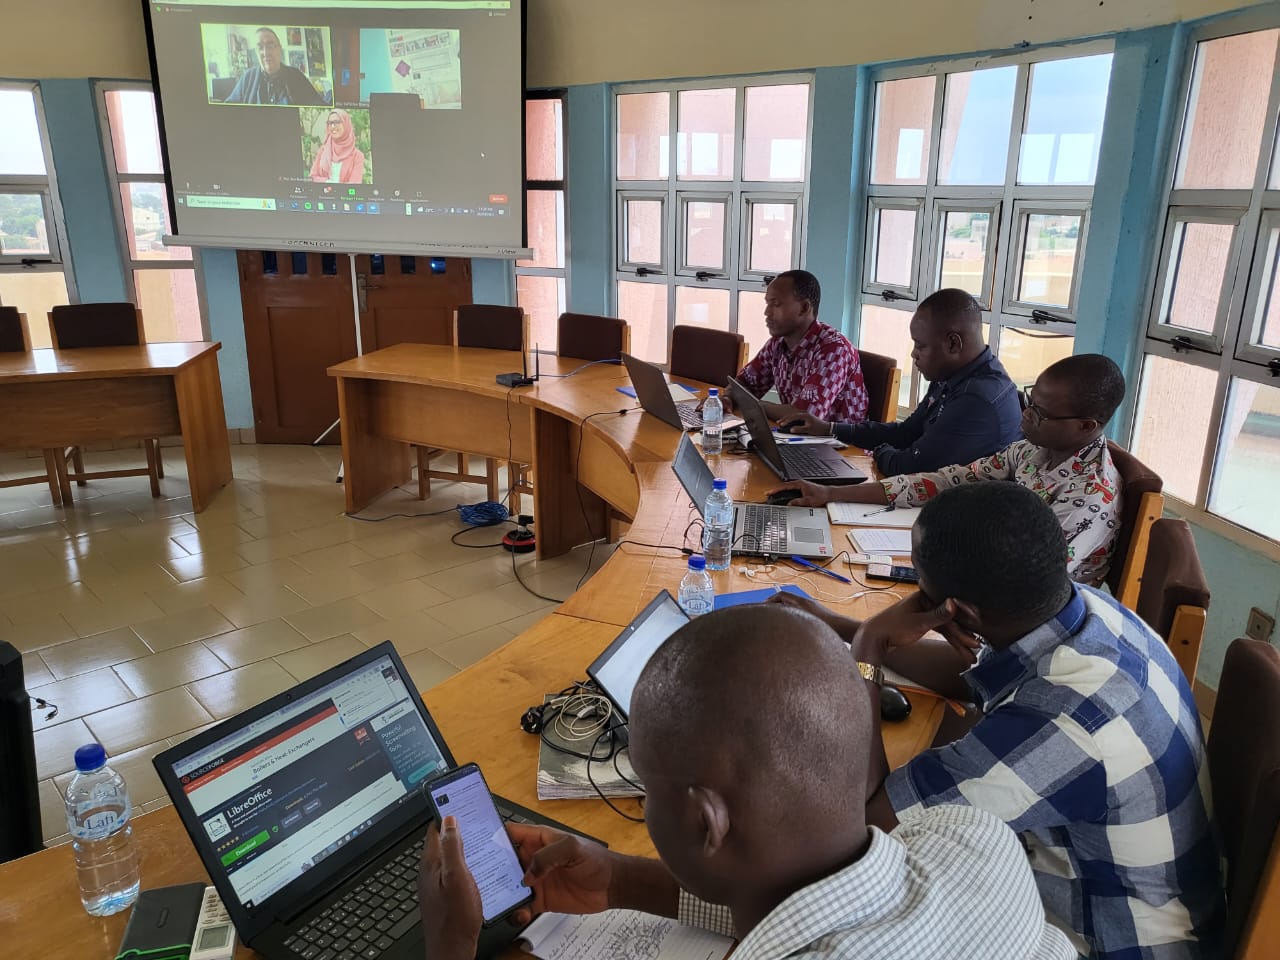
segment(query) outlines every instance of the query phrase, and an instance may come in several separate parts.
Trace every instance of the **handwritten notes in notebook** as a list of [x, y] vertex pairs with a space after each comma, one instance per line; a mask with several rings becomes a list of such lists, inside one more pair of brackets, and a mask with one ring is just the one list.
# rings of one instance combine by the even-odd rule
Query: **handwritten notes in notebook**
[[602, 957], [617, 960], [722, 960], [734, 943], [729, 938], [694, 927], [683, 926], [675, 920], [627, 910], [609, 910], [602, 913], [589, 915], [543, 914], [525, 929], [518, 942], [522, 949], [543, 960], [597, 960]]

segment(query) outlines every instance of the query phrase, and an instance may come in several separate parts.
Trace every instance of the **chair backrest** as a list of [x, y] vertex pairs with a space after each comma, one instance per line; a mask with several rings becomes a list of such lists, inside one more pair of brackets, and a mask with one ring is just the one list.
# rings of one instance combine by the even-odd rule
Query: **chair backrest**
[[134, 304], [126, 302], [112, 302], [60, 305], [53, 308], [49, 314], [52, 344], [57, 349], [75, 349], [79, 348], [140, 345], [144, 341], [142, 313]]
[[626, 321], [618, 318], [572, 313], [565, 312], [559, 316], [557, 330], [557, 354], [562, 357], [581, 359], [585, 361], [620, 360], [622, 352], [631, 352], [629, 326]]
[[690, 325], [675, 325], [671, 339], [669, 372], [673, 376], [683, 377], [723, 387], [727, 386], [729, 377], [735, 376], [746, 363], [746, 342], [741, 334], [716, 329]]
[[1108, 441], [1109, 452], [1122, 481], [1120, 527], [1117, 533], [1111, 564], [1105, 579], [1113, 595], [1123, 604], [1131, 609], [1135, 607], [1147, 555], [1147, 545], [1150, 528], [1163, 512], [1162, 479], [1129, 452], [1112, 441]]
[[882, 355], [859, 349], [858, 353], [865, 387], [868, 395], [868, 419], [890, 423], [897, 421], [898, 401], [901, 371], [898, 367], [896, 358]]
[[454, 309], [454, 342], [456, 346], [518, 351], [526, 349], [526, 326], [527, 318], [520, 307], [482, 304], [467, 304]]
[[16, 306], [0, 306], [0, 353], [28, 352], [31, 348], [29, 333], [25, 314], [19, 312]]
[[1155, 521], [1150, 530], [1147, 556], [1135, 610], [1168, 644], [1189, 682], [1194, 680], [1204, 630], [1205, 614], [1210, 604], [1210, 592], [1198, 555], [1190, 526], [1182, 519], [1164, 518]]
[[[1274, 872], [1276, 858], [1270, 855], [1280, 821], [1280, 728], [1280, 650], [1264, 642], [1242, 637], [1232, 642], [1225, 656], [1207, 748], [1214, 814], [1221, 850], [1227, 861], [1226, 885], [1228, 905], [1227, 934], [1222, 957], [1242, 956], [1246, 938], [1256, 930], [1258, 917], [1266, 906], [1255, 896], [1264, 877]], [[1276, 955], [1251, 952], [1247, 955], [1266, 956]], [[1274, 917], [1274, 908], [1264, 911]], [[1275, 936], [1274, 919], [1269, 922]]]

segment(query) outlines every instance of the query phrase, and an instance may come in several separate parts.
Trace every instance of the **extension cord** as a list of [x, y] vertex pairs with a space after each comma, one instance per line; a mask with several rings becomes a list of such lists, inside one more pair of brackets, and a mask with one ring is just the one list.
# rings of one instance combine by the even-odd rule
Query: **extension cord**
[[525, 529], [520, 529], [507, 534], [502, 539], [501, 543], [505, 551], [520, 554], [532, 552], [536, 549], [536, 536], [532, 531]]

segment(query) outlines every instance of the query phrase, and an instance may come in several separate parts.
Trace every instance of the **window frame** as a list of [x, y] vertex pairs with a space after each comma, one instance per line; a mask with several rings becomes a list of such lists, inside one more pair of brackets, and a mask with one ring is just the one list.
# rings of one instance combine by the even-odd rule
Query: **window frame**
[[[731, 261], [729, 241], [733, 221], [732, 194], [728, 192], [690, 191], [678, 191], [677, 198], [678, 209], [675, 220], [679, 227], [676, 232], [676, 255], [674, 275], [678, 277], [691, 277], [702, 280], [719, 279], [728, 279], [728, 268]], [[724, 209], [724, 229], [721, 236], [721, 252], [722, 264], [719, 269], [689, 263], [687, 250], [688, 238], [687, 220], [690, 203], [719, 203]], [[664, 205], [663, 218], [663, 231], [665, 235], [667, 224]], [[707, 275], [699, 279], [698, 273]]]
[[64, 214], [57, 185], [57, 180], [41, 91], [38, 82], [0, 80], [0, 90], [28, 91], [32, 96], [46, 174], [0, 174], [0, 193], [38, 195], [41, 199], [49, 248], [48, 254], [37, 257], [0, 253], [0, 270], [6, 271], [63, 272], [70, 302], [78, 302], [73, 273], [67, 269], [67, 245]]
[[[1243, 208], [1219, 206], [1189, 206], [1178, 205], [1167, 208], [1147, 332], [1148, 337], [1172, 343], [1177, 337], [1189, 340], [1199, 348], [1214, 353], [1222, 353], [1234, 294], [1235, 279], [1233, 265], [1239, 262], [1240, 248], [1244, 238], [1243, 221], [1247, 211]], [[1172, 295], [1176, 292], [1177, 270], [1172, 261], [1178, 229], [1181, 224], [1204, 224], [1231, 225], [1233, 233], [1226, 265], [1218, 295], [1218, 306], [1212, 329], [1209, 333], [1175, 325], [1167, 321]]]
[[802, 259], [802, 240], [805, 228], [803, 204], [794, 195], [760, 191], [742, 193], [738, 234], [740, 243], [738, 280], [743, 283], [757, 282], [765, 286], [782, 270], [775, 269], [752, 269], [750, 265], [754, 238], [752, 230], [752, 207], [757, 204], [764, 205], [791, 205], [793, 210], [791, 262], [798, 265]]
[[[866, 265], [862, 290], [864, 294], [877, 294], [884, 300], [887, 293], [892, 293], [896, 298], [917, 301], [920, 283], [922, 247], [925, 237], [925, 197], [882, 197], [876, 196], [868, 199], [866, 220], [864, 230], [865, 240], [864, 261]], [[910, 282], [904, 285], [875, 280], [878, 256], [880, 215], [887, 210], [903, 210], [915, 213], [915, 222], [910, 265]]]
[[561, 87], [526, 91], [524, 100], [559, 100], [561, 105], [560, 112], [561, 137], [560, 180], [526, 179], [522, 183], [522, 203], [527, 205], [527, 194], [531, 191], [559, 191], [562, 197], [562, 212], [564, 239], [564, 265], [557, 267], [522, 266], [519, 260], [513, 261], [512, 288], [512, 298], [518, 305], [519, 291], [519, 276], [554, 278], [558, 281], [558, 303], [559, 313], [564, 313], [568, 308], [568, 294], [570, 283], [571, 243], [568, 179], [568, 158], [569, 118], [567, 91]]
[[[1016, 263], [1007, 265], [1004, 273], [1006, 285], [1003, 295], [1003, 313], [1009, 316], [1025, 318], [1038, 326], [1058, 326], [1073, 331], [1078, 301], [1082, 266], [1087, 239], [1091, 205], [1069, 200], [1057, 201], [1015, 201], [1011, 218], [1009, 256], [1016, 259]], [[1079, 215], [1081, 219], [1072, 266], [1072, 278], [1067, 305], [1053, 305], [1018, 299], [1025, 265], [1025, 247], [1029, 218], [1035, 215], [1057, 216], [1064, 215]], [[1037, 318], [1035, 314], [1047, 314], [1065, 323]], [[1022, 326], [1016, 323], [1000, 325]]]
[[1003, 224], [1003, 199], [980, 200], [942, 198], [935, 199], [931, 215], [933, 221], [931, 249], [924, 253], [932, 267], [931, 273], [933, 289], [941, 289], [941, 282], [945, 241], [944, 225], [946, 216], [952, 213], [988, 214], [990, 225], [984, 252], [984, 268], [980, 294], [975, 297], [985, 312], [989, 312], [993, 301], [997, 258], [999, 251], [998, 241]]
[[[668, 237], [669, 232], [668, 215], [668, 194], [654, 191], [623, 190], [617, 193], [615, 217], [618, 271], [629, 270], [638, 277], [653, 276], [668, 276], [672, 274]], [[655, 262], [633, 259], [626, 256], [629, 251], [629, 216], [627, 208], [629, 202], [658, 202], [660, 206], [660, 227], [661, 233], [659, 261]]]

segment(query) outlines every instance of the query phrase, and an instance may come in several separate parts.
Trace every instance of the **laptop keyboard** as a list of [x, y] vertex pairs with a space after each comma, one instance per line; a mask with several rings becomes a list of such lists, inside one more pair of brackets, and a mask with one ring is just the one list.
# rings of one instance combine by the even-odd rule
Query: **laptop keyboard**
[[[303, 960], [333, 960], [355, 958], [374, 960], [416, 929], [420, 923], [418, 896], [419, 869], [425, 837], [407, 840], [400, 851], [386, 861], [374, 872], [311, 919], [286, 940], [284, 946]], [[498, 802], [496, 806], [504, 822], [533, 823]]]
[[748, 505], [738, 507], [743, 513], [740, 541], [745, 550], [766, 553], [785, 553], [788, 547], [788, 508], [784, 506]]
[[801, 479], [835, 477], [837, 473], [830, 461], [803, 446], [795, 447], [781, 446], [779, 450], [788, 473], [792, 477]]
[[676, 409], [682, 424], [686, 430], [697, 430], [702, 428], [703, 424], [702, 414], [698, 407], [698, 402], [681, 402], [676, 404]]

